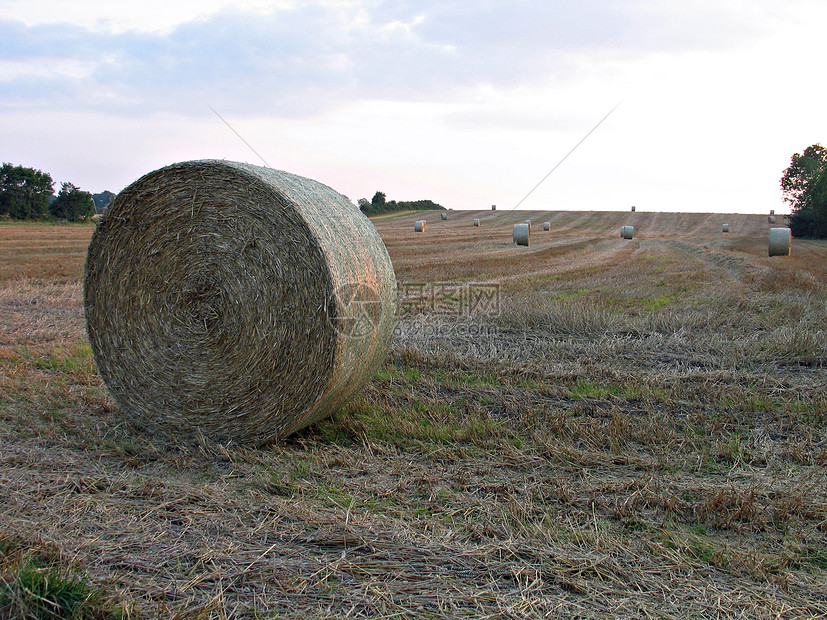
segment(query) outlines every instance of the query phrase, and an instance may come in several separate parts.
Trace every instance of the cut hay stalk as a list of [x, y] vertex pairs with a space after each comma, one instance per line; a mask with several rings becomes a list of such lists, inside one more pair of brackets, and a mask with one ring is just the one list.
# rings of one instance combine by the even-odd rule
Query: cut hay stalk
[[419, 220], [414, 222], [414, 231], [417, 232], [424, 232], [426, 229], [426, 220]]
[[284, 172], [235, 162], [206, 160], [178, 163], [147, 174], [121, 192], [91, 238], [86, 264], [84, 298], [88, 334], [99, 371], [123, 413], [151, 432], [164, 431], [181, 438], [204, 436], [256, 445], [276, 440], [333, 413], [372, 376], [385, 355], [394, 332], [397, 301], [394, 271], [385, 247], [370, 221], [347, 198], [320, 183]]
[[621, 227], [621, 231], [620, 234], [623, 239], [632, 239], [634, 234], [634, 227], [627, 225]]
[[776, 228], [771, 228], [769, 232], [769, 256], [786, 256], [790, 255], [791, 247], [791, 229], [787, 227], [778, 227]]
[[480, 226], [480, 220], [479, 218], [475, 218], [473, 221], [473, 225], [476, 226]]
[[529, 246], [530, 242], [530, 226], [526, 223], [519, 223], [514, 225], [513, 230], [513, 242], [518, 245]]
[[550, 231], [550, 222], [544, 222], [543, 226], [543, 230], [546, 231]]
[[728, 223], [724, 223], [722, 226], [722, 232], [727, 233], [729, 232], [729, 225]]

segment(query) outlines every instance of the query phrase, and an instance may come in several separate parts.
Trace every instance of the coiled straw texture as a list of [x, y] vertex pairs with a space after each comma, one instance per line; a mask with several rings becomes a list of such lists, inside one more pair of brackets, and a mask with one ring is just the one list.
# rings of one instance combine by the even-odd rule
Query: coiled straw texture
[[333, 413], [372, 376], [386, 354], [394, 330], [397, 304], [395, 275], [385, 246], [369, 220], [345, 197], [318, 182], [281, 171], [234, 162], [205, 160], [179, 163], [151, 172], [122, 191], [92, 237], [87, 258], [84, 291], [87, 331], [101, 375], [122, 410], [147, 429], [259, 445], [276, 440]]

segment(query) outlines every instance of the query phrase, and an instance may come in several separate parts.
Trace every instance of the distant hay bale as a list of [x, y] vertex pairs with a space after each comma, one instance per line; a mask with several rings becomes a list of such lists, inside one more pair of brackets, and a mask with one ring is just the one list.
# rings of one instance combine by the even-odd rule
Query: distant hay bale
[[480, 220], [479, 218], [475, 218], [473, 221], [473, 225], [476, 226], [480, 226]]
[[776, 218], [774, 215], [770, 215], [769, 217], [768, 215], [768, 222], [772, 224], [776, 223]]
[[496, 211], [496, 205], [492, 205], [491, 209], [492, 211]]
[[415, 232], [424, 232], [426, 229], [426, 220], [419, 220], [414, 222], [414, 228]]
[[531, 231], [531, 221], [532, 220], [528, 219], [523, 222], [526, 224], [527, 224], [529, 232]]
[[790, 255], [791, 247], [791, 229], [787, 227], [778, 227], [776, 228], [771, 228], [769, 232], [769, 256], [786, 256]]
[[729, 232], [729, 224], [725, 223], [722, 226], [722, 232], [727, 233]]
[[631, 206], [631, 212], [635, 212], [636, 211], [636, 207], [635, 206]]
[[550, 231], [550, 222], [544, 222], [543, 226], [543, 230], [546, 231]]
[[634, 227], [626, 225], [621, 227], [621, 237], [624, 239], [632, 239], [634, 234]]
[[513, 242], [518, 245], [529, 246], [530, 242], [530, 226], [526, 223], [519, 223], [514, 225], [513, 230]]
[[771, 209], [769, 213], [769, 215], [775, 215], [774, 209]]
[[441, 213], [441, 220], [447, 220], [448, 218], [448, 214], [446, 213]]
[[91, 238], [85, 269], [84, 300], [88, 335], [100, 373], [122, 411], [148, 431], [162, 430], [181, 438], [205, 437], [256, 445], [272, 442], [333, 413], [371, 378], [386, 354], [394, 332], [397, 302], [394, 272], [386, 248], [370, 221], [345, 197], [318, 182], [280, 171], [235, 162], [206, 160], [179, 163], [151, 172], [122, 191]]

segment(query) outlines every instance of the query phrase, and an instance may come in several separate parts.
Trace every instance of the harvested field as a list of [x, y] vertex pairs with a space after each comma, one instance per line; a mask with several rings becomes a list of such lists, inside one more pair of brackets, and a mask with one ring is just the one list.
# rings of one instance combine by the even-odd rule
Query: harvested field
[[[85, 337], [80, 280], [91, 227], [0, 225], [0, 489], [0, 618], [24, 602], [19, 577], [30, 563], [80, 576], [104, 598], [100, 609], [119, 609], [129, 618], [509, 618], [542, 617], [635, 618], [818, 618], [827, 613], [827, 242], [794, 240], [791, 256], [767, 257], [767, 216], [726, 214], [731, 232], [721, 236], [721, 214], [493, 211], [457, 211], [425, 234], [414, 233], [415, 212], [373, 219], [392, 257], [400, 287], [401, 316], [391, 355], [363, 393], [335, 415], [270, 448], [258, 450], [208, 441], [180, 445], [142, 435], [122, 416], [103, 387]], [[512, 225], [527, 218], [550, 223], [550, 232], [536, 235], [528, 249], [511, 243]], [[617, 232], [622, 224], [635, 225], [634, 240], [621, 240]]]

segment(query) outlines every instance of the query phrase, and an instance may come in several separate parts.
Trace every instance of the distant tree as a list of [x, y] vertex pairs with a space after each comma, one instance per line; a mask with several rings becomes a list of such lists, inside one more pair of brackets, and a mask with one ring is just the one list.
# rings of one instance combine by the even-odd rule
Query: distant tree
[[399, 211], [414, 210], [446, 210], [446, 208], [430, 200], [402, 201], [386, 200], [386, 194], [378, 190], [370, 202], [364, 198], [359, 199], [357, 203], [361, 211], [366, 215], [371, 216]]
[[62, 183], [61, 189], [55, 199], [49, 206], [50, 213], [56, 218], [71, 221], [80, 221], [89, 218], [94, 212], [94, 203], [90, 192], [83, 191], [71, 183], [67, 182]]
[[100, 193], [93, 194], [92, 197], [96, 214], [102, 214], [105, 208], [109, 206], [112, 201], [115, 197], [114, 193], [107, 190]]
[[383, 210], [386, 204], [386, 194], [378, 190], [374, 195], [371, 201], [371, 205], [373, 209], [379, 211]]
[[44, 173], [38, 170], [21, 166], [15, 166], [10, 163], [4, 163], [0, 168], [0, 214], [16, 219], [42, 219], [48, 217], [50, 199], [53, 195], [53, 181], [48, 173]]
[[791, 205], [791, 215], [787, 216], [792, 235], [799, 237], [827, 238], [827, 150], [818, 143], [806, 148], [802, 154], [797, 153], [792, 156], [791, 164], [784, 172], [780, 182], [784, 201]]

